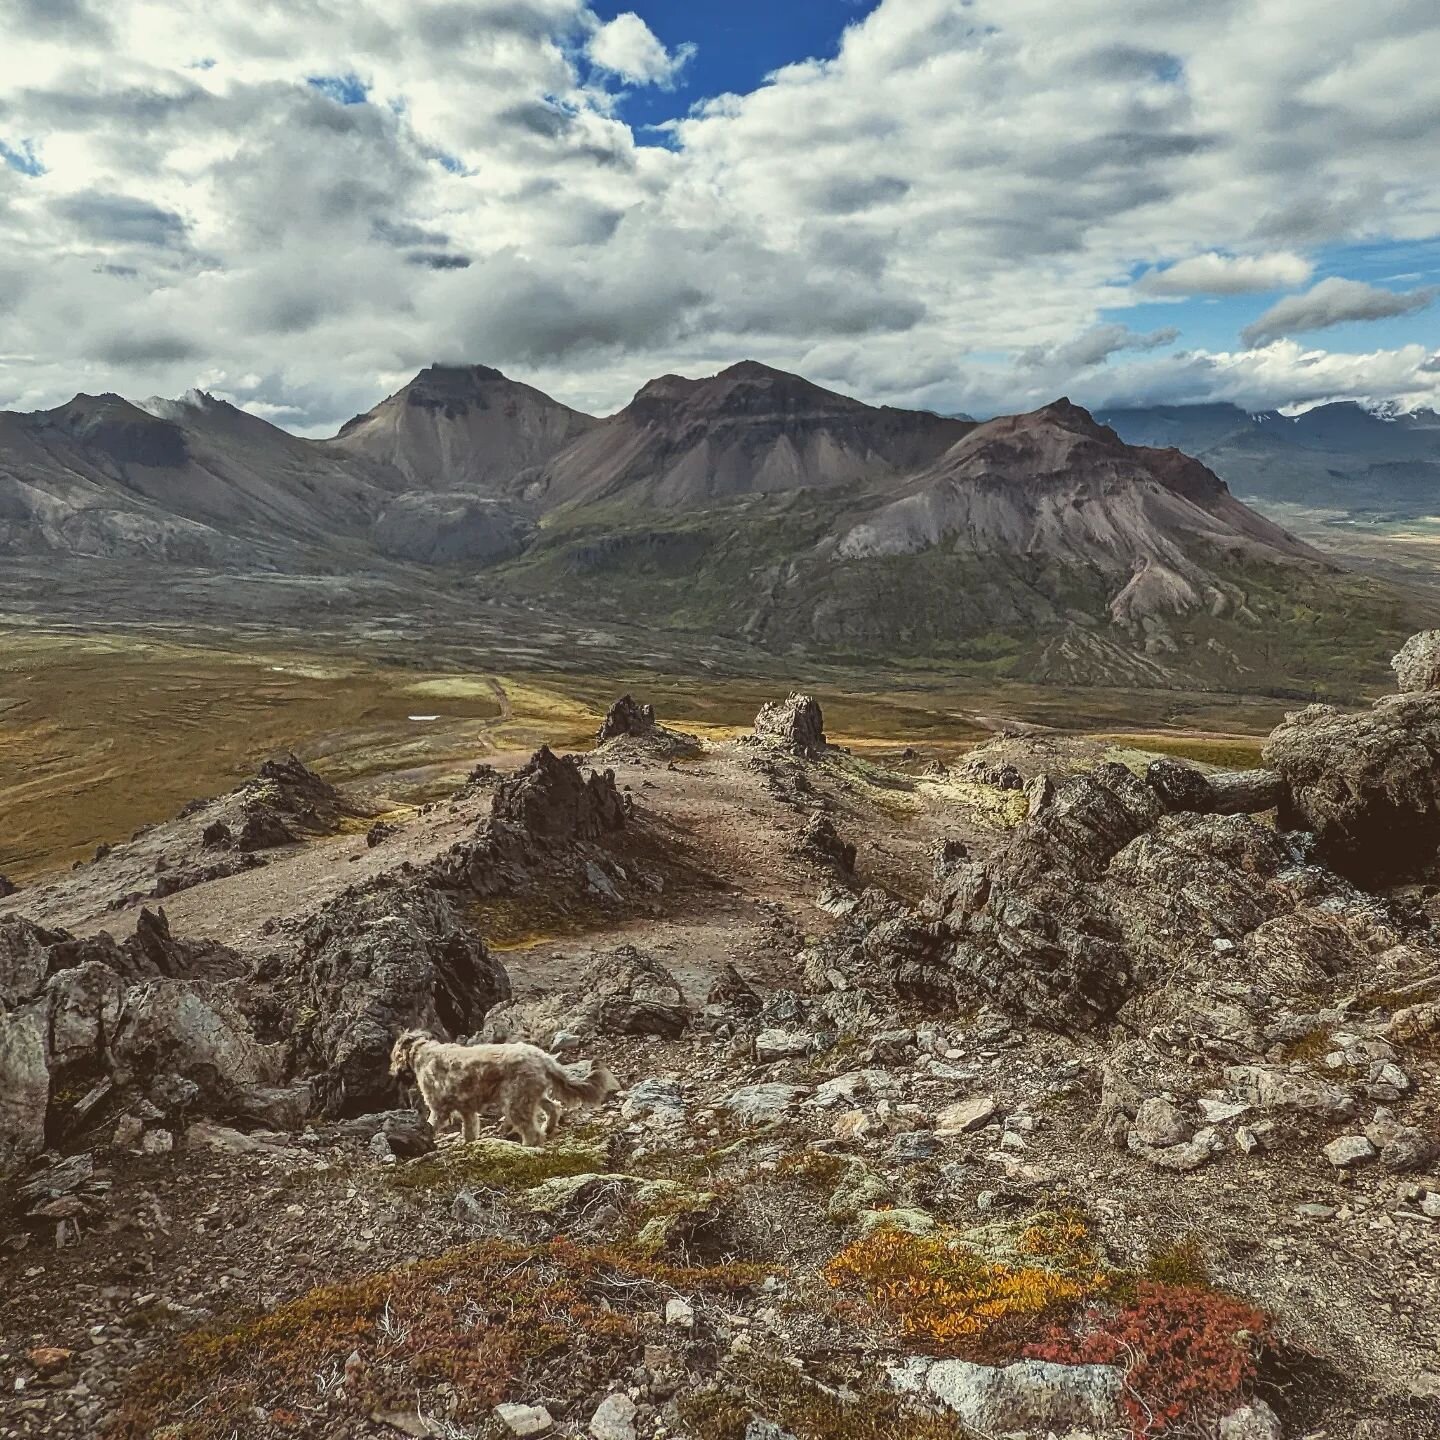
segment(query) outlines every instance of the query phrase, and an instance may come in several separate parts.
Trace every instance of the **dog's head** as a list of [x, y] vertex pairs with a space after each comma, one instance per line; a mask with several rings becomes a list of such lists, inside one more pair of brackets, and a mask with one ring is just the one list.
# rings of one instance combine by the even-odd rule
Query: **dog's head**
[[396, 1078], [413, 1075], [415, 1053], [418, 1046], [432, 1038], [426, 1030], [412, 1029], [404, 1032], [399, 1036], [392, 1047], [389, 1071], [390, 1075]]

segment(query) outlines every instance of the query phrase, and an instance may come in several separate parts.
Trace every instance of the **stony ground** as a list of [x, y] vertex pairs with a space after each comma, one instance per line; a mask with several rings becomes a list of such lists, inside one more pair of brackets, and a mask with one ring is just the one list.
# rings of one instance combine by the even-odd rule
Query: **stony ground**
[[[1425, 1166], [1391, 1166], [1381, 1107], [1409, 1132], [1434, 1133], [1440, 1076], [1434, 1037], [1388, 1039], [1374, 1016], [1337, 1010], [1322, 1039], [1264, 1058], [1305, 1097], [1348, 1083], [1354, 1102], [1344, 1113], [1252, 1095], [1229, 1056], [1178, 1049], [1155, 1029], [1061, 1034], [975, 1001], [937, 1009], [816, 963], [868, 889], [919, 903], [940, 842], [962, 840], [979, 857], [1003, 846], [1026, 807], [1012, 777], [901, 752], [785, 758], [737, 742], [680, 752], [617, 740], [592, 757], [631, 799], [642, 863], [663, 853], [665, 882], [644, 905], [476, 903], [470, 917], [508, 969], [517, 999], [488, 1023], [611, 1066], [625, 1089], [597, 1113], [571, 1115], [545, 1150], [430, 1136], [404, 1111], [273, 1129], [110, 1092], [20, 1178], [0, 1229], [0, 1433], [19, 1436], [594, 1436], [601, 1440], [1158, 1434], [1418, 1440], [1440, 1429], [1440, 1181]], [[441, 858], [488, 813], [495, 780], [483, 776], [461, 796], [406, 819], [372, 845], [365, 816], [265, 855], [265, 865], [182, 888], [161, 901], [174, 935], [210, 938], [254, 957], [351, 886]], [[1, 902], [0, 910], [81, 935], [130, 934], [141, 908], [124, 900], [191, 850], [199, 818], [149, 832], [92, 865]], [[608, 1034], [593, 1005], [611, 994], [651, 1019]], [[812, 824], [819, 816], [857, 850], [852, 871]], [[1121, 1093], [1129, 1098], [1129, 1144], [1103, 1125]], [[1009, 740], [993, 766], [1025, 764], [1025, 746]]]

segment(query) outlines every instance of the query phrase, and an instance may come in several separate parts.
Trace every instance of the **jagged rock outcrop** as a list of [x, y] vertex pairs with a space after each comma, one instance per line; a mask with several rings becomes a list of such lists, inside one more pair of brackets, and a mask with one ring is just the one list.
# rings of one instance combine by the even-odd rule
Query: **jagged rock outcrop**
[[198, 1105], [224, 1106], [243, 1086], [273, 1082], [281, 1070], [280, 1047], [259, 1043], [226, 978], [245, 968], [238, 954], [211, 941], [181, 941], [172, 936], [164, 912], [142, 911], [136, 933], [120, 945], [109, 934], [80, 938], [11, 915], [0, 919], [0, 1176], [11, 1173], [44, 1148], [48, 1138], [69, 1119], [54, 1097], [78, 1078], [88, 1085], [103, 1078], [143, 1093], [160, 1084], [165, 1094], [182, 1094]]
[[855, 869], [857, 850], [855, 844], [844, 840], [837, 831], [833, 822], [827, 815], [813, 815], [796, 841], [797, 853], [812, 863], [825, 868], [835, 869], [846, 875], [852, 875]]
[[239, 814], [239, 827], [232, 826], [234, 847], [245, 852], [292, 843], [304, 834], [330, 834], [338, 830], [343, 819], [360, 814], [331, 784], [304, 765], [294, 754], [264, 762], [255, 777], [236, 792]]
[[783, 702], [771, 702], [762, 706], [755, 719], [754, 730], [757, 739], [780, 745], [806, 755], [818, 753], [827, 747], [823, 726], [823, 713], [820, 705], [812, 696], [793, 692]]
[[653, 706], [636, 702], [628, 692], [609, 707], [596, 736], [597, 745], [621, 736], [639, 737], [650, 733], [656, 726], [656, 718]]
[[1396, 674], [1399, 691], [1403, 693], [1422, 693], [1440, 690], [1440, 630], [1427, 630], [1411, 636], [1390, 662]]
[[893, 983], [911, 993], [973, 1003], [976, 993], [1011, 1011], [1063, 1030], [1094, 1029], [1131, 1001], [1145, 1006], [1160, 992], [1187, 1004], [1212, 986], [1245, 977], [1239, 1001], [1265, 1012], [1345, 985], [1356, 987], [1412, 971], [1420, 954], [1440, 961], [1437, 938], [1310, 859], [1303, 844], [1245, 815], [1165, 814], [1154, 791], [1121, 765], [1108, 764], [1068, 781], [985, 863], [959, 855], [946, 859], [924, 914], [935, 927], [927, 932], [913, 922], [891, 922], [898, 940], [889, 946]]
[[578, 759], [573, 756], [558, 757], [544, 745], [520, 771], [499, 785], [492, 803], [492, 818], [516, 825], [534, 838], [556, 840], [591, 840], [625, 827], [627, 804], [615, 785], [613, 771], [583, 773]]
[[294, 1040], [304, 1068], [316, 1070], [312, 1082], [319, 1107], [326, 1116], [341, 1118], [394, 1107], [398, 1091], [388, 1072], [389, 1052], [399, 1032], [418, 1025], [448, 1038], [477, 1031], [489, 1009], [510, 996], [509, 974], [441, 892], [422, 884], [387, 881], [368, 889], [351, 888], [326, 905], [301, 929], [298, 948], [281, 979], [296, 1005]]
[[1359, 883], [1378, 886], [1422, 878], [1433, 871], [1440, 848], [1440, 693], [1424, 692], [1382, 697], [1369, 712], [1348, 713], [1324, 704], [1291, 713], [1272, 733], [1263, 751], [1265, 762], [1279, 772], [1286, 786], [1278, 815], [1281, 826], [1315, 833], [1320, 859]]
[[0, 898], [7, 898], [19, 893], [20, 887], [12, 881], [4, 874], [0, 872]]

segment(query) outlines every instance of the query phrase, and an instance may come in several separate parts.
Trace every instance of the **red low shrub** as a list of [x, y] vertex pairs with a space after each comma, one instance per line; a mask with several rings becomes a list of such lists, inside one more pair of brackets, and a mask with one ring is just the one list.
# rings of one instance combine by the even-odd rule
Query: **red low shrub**
[[1243, 1301], [1217, 1292], [1139, 1281], [1133, 1301], [1110, 1313], [1091, 1308], [1076, 1322], [1025, 1348], [1028, 1357], [1066, 1364], [1096, 1363], [1118, 1365], [1126, 1370], [1124, 1402], [1135, 1440], [1176, 1434], [1183, 1427], [1222, 1416], [1242, 1403], [1256, 1380], [1259, 1359], [1272, 1342], [1270, 1316]]

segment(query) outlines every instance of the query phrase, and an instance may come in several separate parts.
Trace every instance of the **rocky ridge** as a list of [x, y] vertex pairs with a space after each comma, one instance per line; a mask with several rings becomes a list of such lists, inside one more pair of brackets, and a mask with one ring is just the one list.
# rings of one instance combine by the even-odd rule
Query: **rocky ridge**
[[[102, 900], [119, 851], [65, 881], [11, 897], [0, 920], [0, 1117], [15, 1200], [7, 1241], [15, 1276], [0, 1316], [0, 1357], [22, 1382], [0, 1402], [16, 1433], [149, 1435], [175, 1424], [208, 1434], [547, 1434], [714, 1440], [979, 1434], [1346, 1436], [1417, 1440], [1434, 1427], [1440, 1382], [1433, 1364], [1440, 946], [1426, 888], [1408, 883], [1436, 860], [1426, 828], [1357, 869], [1339, 836], [1412, 804], [1409, 735], [1427, 733], [1440, 692], [1419, 689], [1321, 728], [1318, 746], [1351, 780], [1326, 793], [1330, 831], [1287, 828], [1316, 783], [1303, 744], [1272, 737], [1263, 774], [1101, 763], [1072, 776], [978, 756], [959, 773], [1025, 807], [1014, 828], [971, 826], [944, 808], [928, 882], [886, 861], [904, 834], [873, 801], [865, 765], [826, 744], [819, 705], [801, 694], [761, 712], [755, 740], [704, 748], [698, 766], [670, 769], [639, 753], [608, 773], [547, 751], [408, 827], [453, 813], [462, 838], [427, 855], [396, 849], [407, 827], [367, 849], [377, 873], [269, 926], [261, 951], [177, 938], [166, 915], [146, 909], [125, 942], [18, 917]], [[429, 1135], [384, 1072], [389, 1039], [408, 1024], [606, 1059], [629, 1089], [589, 1123], [569, 1122], [543, 1151]], [[701, 983], [676, 936], [744, 887], [772, 957], [763, 973], [723, 922], [713, 979]], [[491, 938], [510, 911], [541, 899], [591, 926], [550, 972]], [[720, 863], [682, 822], [733, 791], [715, 835], [775, 825], [707, 890], [695, 873]], [[287, 762], [268, 778], [295, 811], [324, 819], [329, 794]], [[645, 737], [654, 715], [620, 705], [604, 747]], [[116, 1271], [87, 1282], [96, 1244], [118, 1246]], [[246, 884], [236, 874], [182, 892], [187, 898]]]

